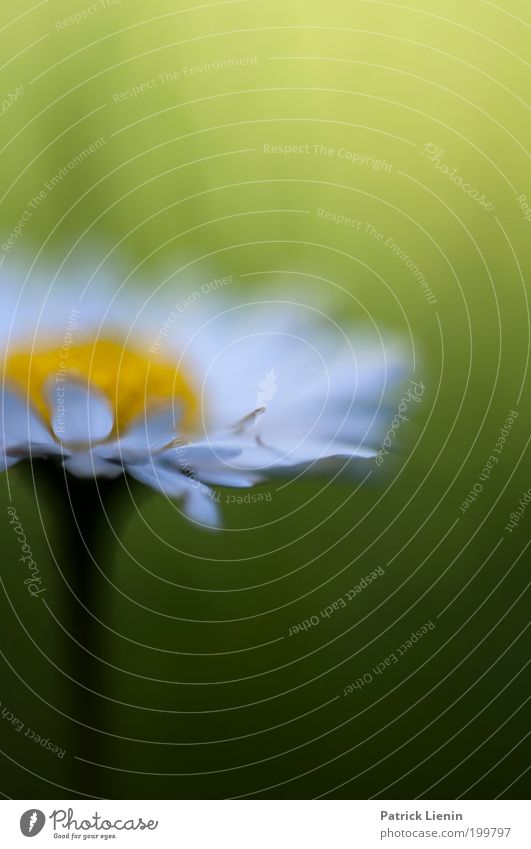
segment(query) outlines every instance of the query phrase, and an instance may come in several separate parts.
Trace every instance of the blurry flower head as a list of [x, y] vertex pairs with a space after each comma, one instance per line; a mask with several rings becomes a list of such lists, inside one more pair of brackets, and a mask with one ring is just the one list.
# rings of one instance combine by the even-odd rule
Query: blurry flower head
[[387, 417], [385, 404], [388, 394], [405, 373], [403, 353], [397, 345], [339, 325], [322, 308], [286, 299], [230, 299], [224, 291], [215, 296], [162, 303], [144, 295], [121, 297], [102, 287], [77, 296], [71, 288], [42, 293], [3, 289], [3, 323], [0, 327], [3, 373], [0, 424], [0, 469], [4, 470], [25, 459], [46, 458], [60, 462], [69, 473], [81, 477], [114, 477], [125, 473], [169, 497], [180, 500], [189, 518], [213, 527], [220, 521], [211, 486], [248, 488], [275, 476], [292, 477], [312, 473], [337, 474], [339, 469], [366, 471], [377, 450]]

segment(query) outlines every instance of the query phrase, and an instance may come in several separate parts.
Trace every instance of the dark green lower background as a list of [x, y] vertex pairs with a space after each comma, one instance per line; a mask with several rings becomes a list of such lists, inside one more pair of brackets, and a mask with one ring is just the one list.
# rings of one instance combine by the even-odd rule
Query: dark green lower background
[[[8, 796], [29, 798], [88, 793], [96, 796], [174, 798], [239, 796], [365, 798], [379, 793], [382, 797], [479, 798], [496, 796], [526, 769], [525, 675], [527, 606], [521, 595], [528, 578], [518, 537], [505, 538], [492, 556], [492, 534], [481, 531], [471, 540], [474, 527], [469, 515], [438, 545], [452, 523], [437, 514], [419, 531], [413, 516], [427, 513], [426, 499], [414, 497], [409, 519], [398, 520], [392, 551], [385, 532], [403, 506], [400, 491], [377, 507], [378, 490], [360, 492], [342, 504], [350, 493], [340, 487], [297, 514], [297, 532], [305, 537], [289, 546], [293, 528], [283, 515], [317, 490], [301, 485], [287, 497], [274, 492], [271, 504], [227, 509], [228, 526], [246, 523], [277, 522], [278, 532], [207, 536], [175, 521], [172, 510], [155, 495], [134, 491], [140, 513], [125, 518], [123, 541], [138, 563], [110, 548], [95, 578], [100, 596], [98, 610], [108, 629], [101, 635], [104, 659], [116, 668], [101, 669], [100, 685], [107, 701], [96, 700], [94, 725], [106, 728], [109, 736], [87, 732], [95, 761], [109, 768], [82, 766], [76, 759], [77, 731], [66, 717], [72, 713], [72, 689], [61, 670], [67, 670], [62, 632], [43, 603], [27, 596], [16, 569], [7, 570], [1, 617], [7, 632], [2, 703], [28, 726], [67, 750], [62, 761], [3, 723]], [[35, 506], [27, 485], [14, 478], [13, 499], [19, 514], [32, 528], [32, 546], [46, 579], [46, 601], [57, 618], [64, 620], [64, 592], [33, 515]], [[289, 636], [289, 629], [334, 601], [378, 566], [385, 572], [348, 604], [310, 630]], [[342, 689], [369, 672], [429, 620], [436, 625], [397, 662], [366, 685], [345, 696]], [[144, 529], [143, 520], [175, 546], [212, 558], [212, 562], [176, 555]], [[47, 534], [59, 534], [67, 518], [42, 505]], [[261, 548], [272, 541], [289, 544], [280, 555], [261, 557]], [[526, 796], [525, 781], [516, 781], [507, 796]], [[339, 512], [318, 531], [313, 528], [335, 507]], [[15, 563], [16, 547], [7, 541], [7, 563]], [[358, 517], [373, 508], [370, 519], [354, 530]], [[511, 509], [509, 498], [499, 512]]]

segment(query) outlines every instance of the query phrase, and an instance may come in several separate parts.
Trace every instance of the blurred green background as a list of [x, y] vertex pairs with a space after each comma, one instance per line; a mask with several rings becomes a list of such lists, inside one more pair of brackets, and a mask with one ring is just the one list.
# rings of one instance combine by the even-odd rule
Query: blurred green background
[[[28, 596], [20, 578], [17, 543], [6, 519], [0, 525], [3, 552], [1, 727], [4, 795], [21, 799], [94, 795], [118, 798], [330, 797], [526, 797], [526, 637], [526, 514], [510, 533], [505, 526], [531, 482], [524, 454], [528, 439], [528, 304], [525, 289], [531, 228], [521, 196], [529, 197], [529, 7], [523, 0], [397, 3], [348, 0], [198, 2], [4, 2], [1, 11], [1, 240], [4, 244], [33, 198], [44, 192], [0, 272], [17, 262], [20, 279], [100, 264], [139, 286], [157, 286], [170, 274], [177, 295], [214, 276], [233, 275], [241, 292], [282, 279], [290, 292], [315, 286], [333, 298], [336, 310], [413, 339], [426, 392], [416, 420], [400, 434], [402, 449], [379, 484], [357, 490], [306, 483], [273, 491], [271, 502], [224, 507], [226, 530], [212, 535], [176, 519], [170, 505], [153, 493], [135, 491], [119, 516], [120, 547], [108, 528], [97, 583], [101, 618], [101, 697], [94, 700], [95, 719], [107, 732], [86, 731], [96, 766], [80, 762], [70, 686], [63, 673], [67, 640], [53, 616], [63, 619], [64, 591], [52, 554], [69, 518], [19, 467], [1, 478], [4, 504], [14, 503], [47, 583], [46, 606]], [[386, 572], [346, 607], [307, 632], [288, 637], [289, 627], [319, 612], [378, 566]], [[384, 674], [345, 697], [342, 688], [368, 673], [430, 619], [436, 627]], [[511, 409], [518, 413], [497, 465], [476, 501], [464, 514], [459, 507], [476, 483]], [[62, 760], [34, 743], [8, 721], [9, 712], [66, 751]], [[385, 245], [389, 237], [420, 268], [434, 296], [431, 303], [405, 260]], [[450, 178], [453, 168], [491, 206], [487, 208]], [[45, 185], [83, 151], [82, 161], [50, 189]], [[319, 210], [360, 220], [360, 228], [336, 223]], [[270, 152], [273, 146], [302, 146], [297, 153]]]

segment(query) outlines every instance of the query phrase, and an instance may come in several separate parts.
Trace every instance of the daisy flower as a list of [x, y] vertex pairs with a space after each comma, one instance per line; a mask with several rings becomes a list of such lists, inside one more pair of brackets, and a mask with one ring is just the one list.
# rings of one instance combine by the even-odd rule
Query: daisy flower
[[16, 291], [4, 288], [0, 345], [2, 349], [3, 373], [0, 419], [0, 469], [4, 470], [25, 459], [45, 458], [62, 464], [68, 473], [83, 478], [113, 478], [125, 473], [180, 503], [189, 518], [208, 527], [219, 524], [218, 504], [211, 486], [250, 488], [275, 476], [294, 478], [312, 473], [335, 475], [344, 468], [365, 473], [373, 466], [386, 417], [384, 403], [390, 390], [404, 374], [404, 356], [399, 346], [340, 325], [322, 308], [288, 297], [238, 298], [210, 282], [167, 303], [151, 295], [136, 296], [93, 285], [75, 296], [75, 286]]

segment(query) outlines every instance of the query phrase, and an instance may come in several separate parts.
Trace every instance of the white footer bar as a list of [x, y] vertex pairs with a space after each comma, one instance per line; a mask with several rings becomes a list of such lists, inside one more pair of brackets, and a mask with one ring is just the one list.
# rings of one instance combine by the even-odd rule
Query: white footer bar
[[186, 849], [328, 849], [370, 849], [374, 847], [406, 847], [414, 849], [431, 849], [447, 847], [487, 846], [499, 849], [528, 849], [531, 845], [531, 831], [528, 802], [522, 801], [417, 801], [387, 800], [383, 801], [345, 800], [310, 801], [293, 800], [204, 801], [144, 800], [89, 801], [8, 800], [0, 802], [0, 844], [7, 847], [28, 846], [28, 838], [36, 837], [34, 847], [68, 845], [179, 847]]

